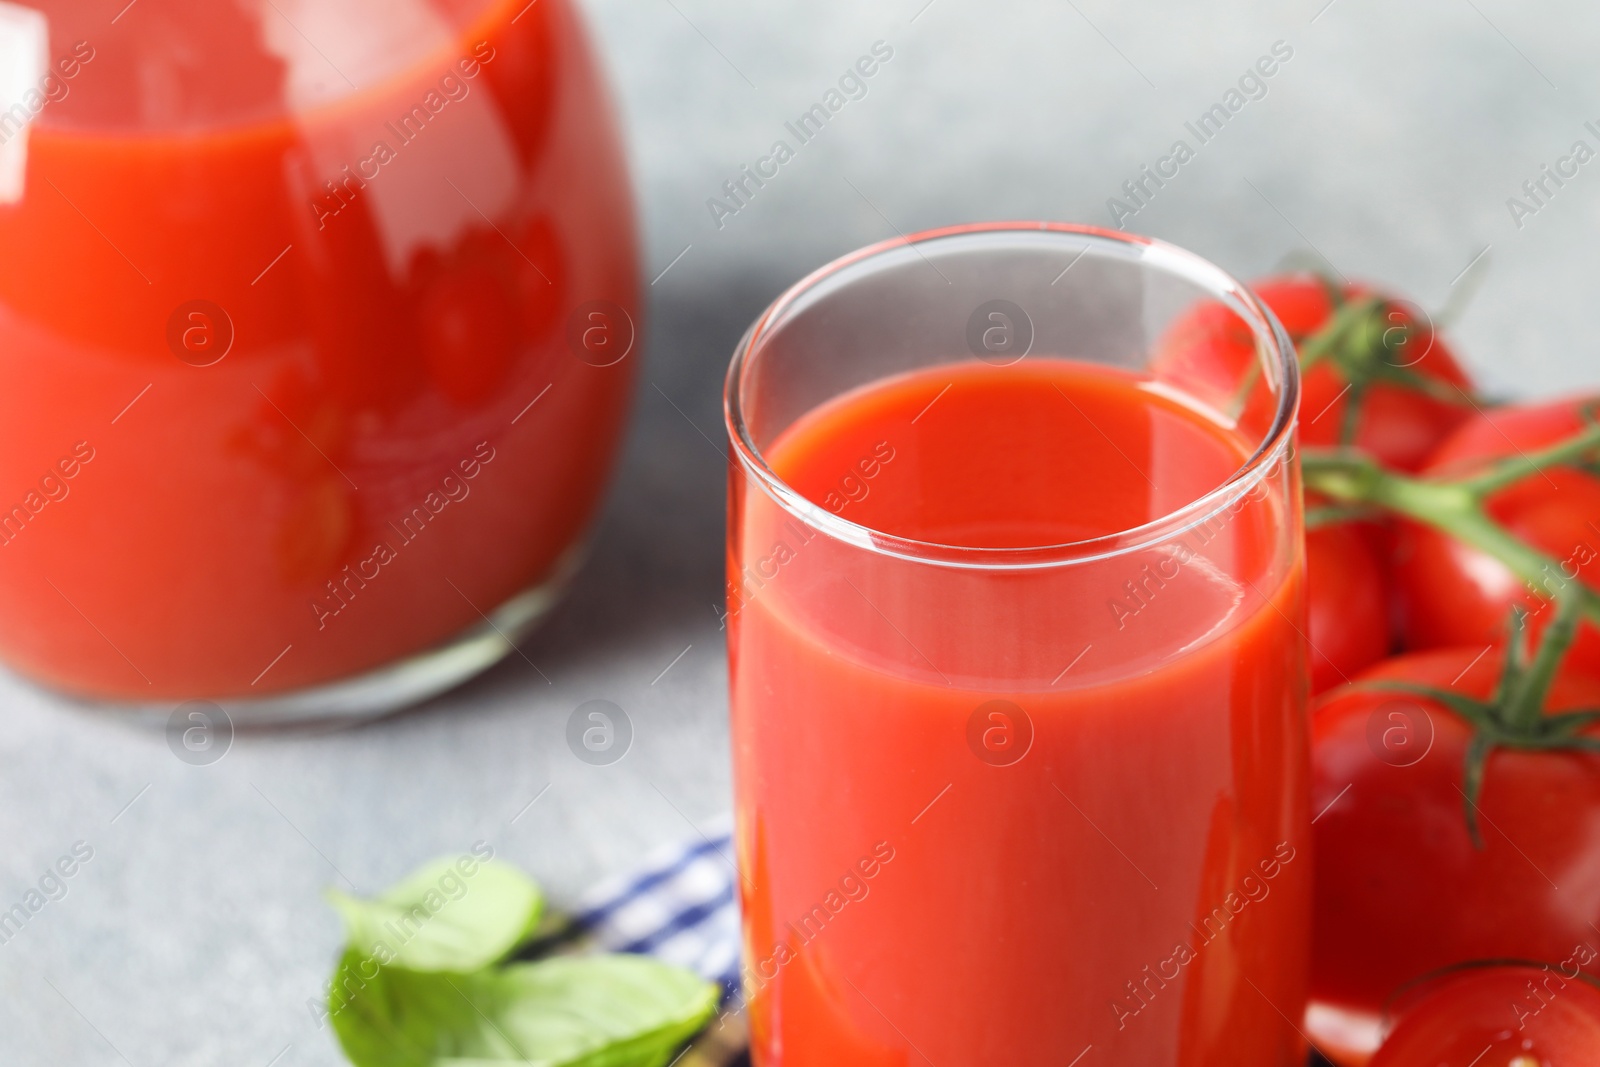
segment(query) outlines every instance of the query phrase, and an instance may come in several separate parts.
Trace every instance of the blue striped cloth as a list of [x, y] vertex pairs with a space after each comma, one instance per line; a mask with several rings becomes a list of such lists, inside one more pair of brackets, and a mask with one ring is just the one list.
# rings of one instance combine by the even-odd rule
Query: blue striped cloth
[[599, 884], [579, 901], [572, 918], [606, 951], [646, 954], [693, 971], [723, 987], [725, 1003], [738, 994], [739, 922], [735, 889], [736, 875], [730, 820], [725, 817], [714, 822], [700, 838], [651, 851], [639, 868]]

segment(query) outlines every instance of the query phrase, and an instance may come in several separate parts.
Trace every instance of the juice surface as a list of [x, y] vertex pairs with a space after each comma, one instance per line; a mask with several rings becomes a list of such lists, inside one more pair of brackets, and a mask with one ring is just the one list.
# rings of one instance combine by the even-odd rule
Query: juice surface
[[0, 658], [31, 676], [87, 696], [122, 701], [269, 695], [353, 675], [445, 641], [558, 570], [592, 517], [619, 439], [636, 360], [574, 352], [572, 321], [588, 305], [606, 301], [619, 349], [634, 336], [635, 262], [627, 177], [598, 75], [567, 0], [146, 0], [129, 6], [41, 0], [41, 92], [21, 97], [32, 117], [23, 130], [0, 124], [0, 383]]
[[[824, 1064], [1032, 1064], [1195, 1065], [1298, 1066], [1309, 935], [1308, 808], [1299, 548], [1291, 496], [1256, 492], [1178, 538], [1094, 561], [1017, 572], [927, 565], [867, 551], [805, 526], [734, 471], [729, 606], [734, 748], [746, 941], [745, 975], [758, 1061], [766, 1067]], [[931, 368], [861, 388], [803, 417], [762, 451], [779, 478], [840, 517], [897, 537], [972, 547], [1050, 546], [1130, 530], [1208, 493], [1243, 465], [1247, 448], [1228, 427], [1133, 374], [1033, 358], [1011, 368], [966, 364]]]

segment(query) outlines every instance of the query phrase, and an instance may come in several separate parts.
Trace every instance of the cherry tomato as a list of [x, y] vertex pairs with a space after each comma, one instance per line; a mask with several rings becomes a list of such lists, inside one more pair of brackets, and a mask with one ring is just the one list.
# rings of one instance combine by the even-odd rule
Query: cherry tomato
[[[1544, 551], [1557, 561], [1535, 588], [1520, 580], [1504, 564], [1429, 527], [1407, 521], [1397, 524], [1395, 550], [1396, 588], [1403, 641], [1410, 649], [1475, 644], [1480, 647], [1504, 637], [1513, 605], [1524, 606], [1537, 633], [1553, 612], [1547, 597], [1574, 580], [1600, 591], [1600, 477], [1592, 467], [1552, 466], [1492, 495], [1486, 505], [1490, 515], [1517, 537]], [[1445, 441], [1427, 464], [1426, 473], [1463, 474], [1482, 468], [1487, 462], [1528, 453], [1572, 435], [1586, 426], [1580, 410], [1593, 401], [1571, 399], [1541, 404], [1495, 408], [1475, 417]], [[1600, 631], [1591, 624], [1583, 626], [1568, 658], [1600, 674]]]
[[[1464, 766], [1473, 728], [1435, 699], [1351, 686], [1333, 689], [1316, 702], [1312, 715], [1315, 885], [1311, 1035], [1338, 1063], [1359, 1064], [1376, 1043], [1378, 1018], [1388, 998], [1406, 984], [1462, 962], [1485, 959], [1565, 960], [1580, 944], [1600, 951], [1600, 931], [1590, 924], [1600, 913], [1600, 754], [1496, 747], [1487, 760], [1477, 807], [1482, 846], [1474, 845], [1466, 817]], [[1471, 648], [1408, 654], [1384, 661], [1355, 680], [1409, 683], [1485, 699], [1493, 692], [1502, 672], [1502, 653]], [[1600, 706], [1600, 681], [1569, 667], [1558, 674], [1544, 704], [1546, 714]]]
[[1371, 1067], [1589, 1067], [1600, 1064], [1600, 991], [1580, 978], [1575, 957], [1539, 966], [1502, 966], [1464, 970], [1428, 984], [1422, 996], [1399, 1017], [1398, 1024], [1371, 1063]]
[[1315, 695], [1346, 681], [1390, 653], [1391, 642], [1386, 567], [1379, 541], [1383, 532], [1369, 523], [1338, 521], [1309, 527], [1306, 534], [1306, 568], [1308, 595], [1308, 636], [1311, 647], [1311, 691]]
[[[1352, 443], [1390, 467], [1409, 471], [1418, 468], [1441, 439], [1474, 412], [1461, 390], [1470, 389], [1470, 382], [1447, 345], [1420, 316], [1399, 301], [1375, 305], [1333, 355], [1318, 357], [1303, 375], [1299, 425], [1300, 444], [1321, 447]], [[1152, 366], [1156, 376], [1202, 396], [1226, 410], [1238, 406], [1239, 391], [1246, 390], [1238, 420], [1246, 431], [1264, 431], [1274, 405], [1265, 380], [1250, 386], [1257, 363], [1254, 339], [1236, 314], [1218, 304], [1206, 304], [1179, 321], [1159, 345]], [[1308, 274], [1264, 278], [1251, 287], [1277, 316], [1305, 359], [1310, 342], [1331, 322], [1336, 310], [1328, 284]], [[1381, 294], [1367, 286], [1347, 285], [1340, 294], [1346, 306]], [[1441, 395], [1390, 380], [1398, 374], [1415, 378]], [[1358, 403], [1351, 438], [1345, 439], [1347, 408]]]

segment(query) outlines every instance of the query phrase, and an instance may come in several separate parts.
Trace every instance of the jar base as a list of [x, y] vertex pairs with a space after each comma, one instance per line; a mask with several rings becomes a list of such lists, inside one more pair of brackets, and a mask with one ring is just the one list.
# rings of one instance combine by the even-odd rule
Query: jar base
[[[248, 730], [352, 725], [404, 710], [454, 688], [499, 663], [558, 604], [587, 554], [582, 542], [566, 551], [546, 578], [507, 599], [478, 622], [438, 645], [363, 673], [306, 688], [262, 698], [220, 698], [208, 700], [225, 711], [234, 728]], [[132, 704], [67, 696], [78, 707], [155, 726], [165, 726], [180, 700]]]

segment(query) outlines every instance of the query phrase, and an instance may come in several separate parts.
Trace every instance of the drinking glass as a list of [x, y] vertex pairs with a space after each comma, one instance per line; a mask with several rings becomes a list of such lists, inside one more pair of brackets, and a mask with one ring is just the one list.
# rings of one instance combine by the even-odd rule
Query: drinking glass
[[1292, 343], [1249, 289], [1201, 258], [1162, 242], [1077, 226], [1019, 223], [950, 228], [885, 242], [830, 263], [783, 294], [751, 327], [733, 356], [724, 398], [731, 453], [726, 612], [746, 996], [756, 1062], [764, 1067], [1082, 1063], [1094, 1067], [1287, 1067], [1304, 1063], [1310, 879], [1302, 510], [1292, 440], [1300, 384]]

